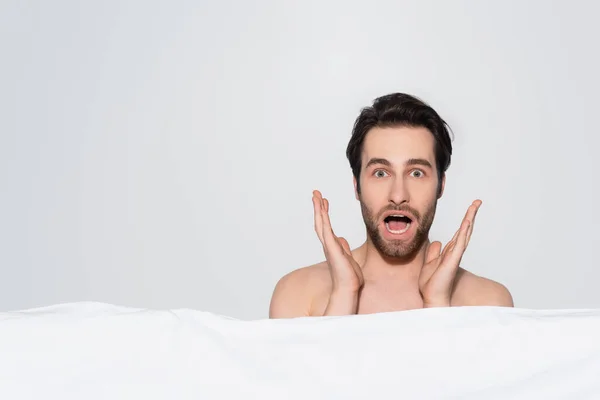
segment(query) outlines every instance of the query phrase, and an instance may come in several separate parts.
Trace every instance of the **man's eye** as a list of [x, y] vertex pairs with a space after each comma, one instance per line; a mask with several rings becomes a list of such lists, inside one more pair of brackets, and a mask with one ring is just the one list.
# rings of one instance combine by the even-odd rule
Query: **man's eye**
[[380, 178], [385, 177], [386, 173], [386, 172], [382, 170], [379, 170], [375, 171], [375, 176]]
[[420, 170], [414, 170], [411, 174], [411, 176], [418, 178], [419, 178], [423, 177], [424, 173]]

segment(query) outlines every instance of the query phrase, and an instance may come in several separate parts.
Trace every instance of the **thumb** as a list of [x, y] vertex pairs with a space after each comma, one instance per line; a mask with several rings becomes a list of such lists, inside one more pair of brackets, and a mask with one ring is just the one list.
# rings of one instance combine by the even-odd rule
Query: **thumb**
[[344, 250], [348, 255], [351, 255], [351, 250], [349, 245], [345, 238], [341, 237], [339, 237], [338, 240], [340, 244]]
[[438, 241], [434, 241], [429, 245], [427, 250], [425, 263], [427, 264], [431, 262], [440, 256], [442, 244]]

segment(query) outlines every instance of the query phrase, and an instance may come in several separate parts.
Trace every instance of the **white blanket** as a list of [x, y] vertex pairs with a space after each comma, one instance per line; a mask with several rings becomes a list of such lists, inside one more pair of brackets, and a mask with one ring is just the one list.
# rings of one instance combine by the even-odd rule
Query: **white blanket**
[[107, 304], [86, 302], [61, 305], [17, 312], [0, 313], [0, 399], [87, 399], [169, 400], [196, 399], [420, 399], [600, 399], [600, 310], [557, 310], [545, 311], [484, 307], [430, 309], [357, 316], [244, 321], [193, 310], [156, 310], [125, 308]]

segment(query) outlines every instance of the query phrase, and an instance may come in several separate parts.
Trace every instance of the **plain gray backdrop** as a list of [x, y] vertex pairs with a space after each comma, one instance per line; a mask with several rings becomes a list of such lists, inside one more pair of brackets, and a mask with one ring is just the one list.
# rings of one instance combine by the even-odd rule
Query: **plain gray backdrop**
[[365, 232], [345, 151], [355, 117], [377, 96], [400, 90], [428, 101], [452, 127], [455, 136], [453, 157], [431, 237], [445, 242], [451, 238], [472, 199], [483, 199], [463, 268], [506, 284], [519, 308], [600, 308], [598, 249], [600, 245], [596, 156], [600, 148], [598, 116], [600, 83], [598, 7], [593, 1], [140, 1], [3, 1], [0, 5], [1, 72], [0, 77], [0, 309], [4, 311], [68, 302], [93, 300], [135, 307], [196, 309], [243, 319], [266, 318], [272, 289], [281, 276], [297, 268], [324, 260], [313, 226], [311, 191], [318, 188], [330, 201], [333, 227], [355, 247], [363, 243]]

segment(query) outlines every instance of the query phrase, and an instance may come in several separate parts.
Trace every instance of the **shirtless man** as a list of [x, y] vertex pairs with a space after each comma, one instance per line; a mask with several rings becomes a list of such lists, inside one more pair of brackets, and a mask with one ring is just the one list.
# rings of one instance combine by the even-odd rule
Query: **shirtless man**
[[314, 220], [315, 230], [323, 246], [326, 260], [318, 264], [301, 268], [289, 273], [280, 279], [273, 292], [269, 313], [270, 318], [288, 318], [308, 316], [325, 316], [376, 313], [431, 307], [470, 306], [514, 306], [511, 294], [503, 285], [464, 270], [459, 265], [471, 237], [476, 214], [482, 202], [476, 199], [468, 208], [466, 214], [454, 236], [443, 248], [440, 242], [430, 242], [428, 235], [434, 219], [438, 199], [442, 196], [445, 184], [445, 172], [450, 164], [452, 149], [446, 123], [433, 109], [415, 97], [400, 92], [375, 99], [372, 107], [364, 108], [356, 120], [346, 154], [351, 165], [356, 198], [360, 203], [367, 234], [366, 242], [352, 251], [344, 238], [336, 236], [329, 220], [329, 203], [318, 190], [313, 193]]

